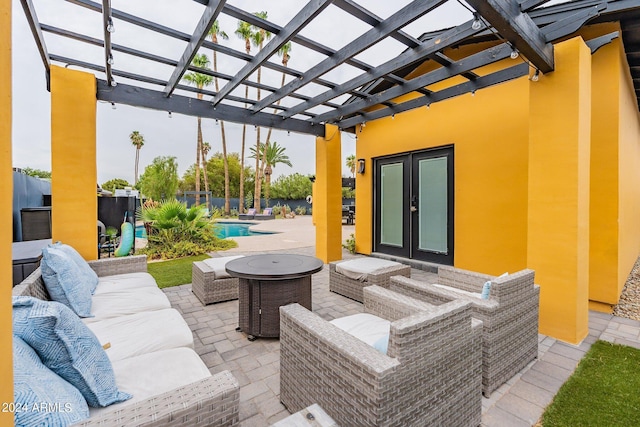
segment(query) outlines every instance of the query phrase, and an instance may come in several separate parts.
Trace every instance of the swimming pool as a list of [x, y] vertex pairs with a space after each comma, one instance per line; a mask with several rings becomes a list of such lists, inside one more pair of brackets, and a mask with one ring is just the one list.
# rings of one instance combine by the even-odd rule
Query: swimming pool
[[[230, 222], [218, 221], [215, 233], [217, 237], [222, 238], [260, 235], [269, 234], [275, 234], [272, 232], [262, 232], [252, 231], [248, 228], [252, 225], [257, 224], [256, 222]], [[143, 226], [137, 226], [135, 230], [135, 238], [147, 238], [146, 231]]]

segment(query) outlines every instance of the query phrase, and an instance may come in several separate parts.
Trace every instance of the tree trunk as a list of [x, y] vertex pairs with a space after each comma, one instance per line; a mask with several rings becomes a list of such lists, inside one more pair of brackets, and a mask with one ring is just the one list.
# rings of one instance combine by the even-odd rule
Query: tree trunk
[[223, 159], [224, 175], [224, 192], [225, 196], [224, 211], [226, 216], [230, 216], [230, 183], [228, 161], [227, 155], [226, 140], [226, 136], [224, 126], [224, 122], [220, 121], [222, 140]]
[[[225, 199], [224, 206], [224, 212], [225, 216], [230, 216], [230, 183], [228, 161], [226, 143], [226, 135], [223, 121], [220, 121], [221, 137], [221, 142], [223, 154], [224, 182], [224, 195]], [[216, 73], [217, 71], [217, 55], [215, 49], [213, 52], [213, 68]], [[214, 80], [216, 93], [219, 92], [219, 85], [218, 78], [214, 76]], [[214, 34], [212, 38], [213, 42], [217, 44], [217, 36]]]
[[208, 179], [207, 164], [206, 156], [204, 152], [204, 146], [202, 143], [201, 147], [201, 151], [203, 167], [203, 177], [205, 188], [205, 196], [207, 210], [211, 208], [210, 202], [209, 187]]
[[[259, 154], [260, 152], [260, 128], [258, 125], [257, 129], [256, 146], [256, 174], [254, 196], [254, 208], [260, 213], [261, 187], [261, 167]], [[258, 67], [257, 74], [257, 82], [259, 86], [261, 80], [261, 67]], [[259, 102], [261, 98], [260, 89], [258, 86], [257, 91], [257, 99]], [[260, 45], [260, 50], [262, 50], [262, 42]]]
[[200, 194], [199, 196], [200, 188], [200, 171], [201, 157], [202, 138], [201, 119], [199, 116], [197, 119], [197, 149], [195, 177], [195, 193], [196, 191], [195, 200], [195, 205], [199, 207], [200, 201]]
[[140, 148], [138, 147], [136, 147], [135, 166], [134, 185], [136, 185], [138, 181], [138, 176], [139, 158], [139, 154]]
[[242, 139], [240, 161], [240, 172], [239, 195], [239, 213], [244, 213], [244, 164], [245, 146], [246, 128], [246, 124], [243, 124]]

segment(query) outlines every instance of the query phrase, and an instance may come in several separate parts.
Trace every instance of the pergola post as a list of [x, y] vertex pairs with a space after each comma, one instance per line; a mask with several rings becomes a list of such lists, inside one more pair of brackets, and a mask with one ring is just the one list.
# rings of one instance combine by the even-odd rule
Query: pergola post
[[52, 172], [52, 240], [70, 244], [87, 260], [97, 259], [97, 182], [96, 137], [96, 80], [93, 74], [52, 65], [51, 70], [51, 150]]
[[315, 215], [316, 237], [316, 256], [326, 263], [342, 259], [342, 207], [341, 172], [342, 168], [341, 151], [341, 135], [338, 126], [326, 124], [325, 129], [325, 137], [316, 137], [316, 178], [313, 199], [313, 211]]
[[[0, 211], [0, 271], [4, 272], [0, 287], [0, 382], [3, 386], [0, 391], [0, 402], [13, 402], [13, 371], [12, 342], [12, 305], [11, 301], [12, 287], [11, 273], [12, 269], [12, 207], [13, 202], [12, 141], [12, 105], [11, 96], [12, 92], [11, 31], [11, 17], [12, 1], [2, 1], [0, 5], [0, 118], [0, 183], [0, 203], [3, 207]], [[0, 425], [12, 426], [14, 422], [13, 412], [0, 411]]]
[[588, 335], [589, 244], [591, 105], [591, 52], [580, 36], [555, 45], [555, 71], [530, 83], [528, 226], [527, 266], [536, 271], [536, 282], [541, 286], [539, 332], [572, 343], [578, 343]]

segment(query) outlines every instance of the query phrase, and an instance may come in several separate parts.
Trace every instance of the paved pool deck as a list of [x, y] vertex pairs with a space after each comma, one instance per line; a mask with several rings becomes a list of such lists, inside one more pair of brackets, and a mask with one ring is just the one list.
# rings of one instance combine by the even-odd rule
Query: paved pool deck
[[[244, 334], [236, 331], [238, 315], [238, 300], [203, 306], [192, 293], [189, 284], [164, 290], [173, 306], [180, 311], [193, 331], [196, 350], [213, 373], [229, 369], [240, 383], [240, 425], [246, 427], [259, 427], [268, 426], [290, 415], [279, 399], [279, 341], [275, 339], [259, 339], [250, 343]], [[581, 359], [595, 341], [599, 339], [640, 348], [640, 322], [595, 312], [589, 312], [589, 335], [578, 345], [568, 344], [540, 334], [538, 358], [482, 402], [482, 425], [500, 427], [534, 426], [561, 386], [571, 375]], [[258, 252], [282, 252], [315, 255], [315, 228], [309, 215], [292, 219], [264, 221], [254, 225], [256, 230], [275, 231], [279, 234], [235, 238], [239, 246], [229, 251], [210, 254], [215, 257], [232, 253], [249, 255]], [[362, 312], [362, 304], [330, 292], [328, 268], [325, 264], [324, 269], [313, 276], [313, 311], [327, 320]], [[412, 276], [420, 280], [431, 281], [436, 275], [412, 268]], [[355, 230], [353, 225], [343, 225], [343, 241]], [[358, 257], [343, 250], [343, 258]]]

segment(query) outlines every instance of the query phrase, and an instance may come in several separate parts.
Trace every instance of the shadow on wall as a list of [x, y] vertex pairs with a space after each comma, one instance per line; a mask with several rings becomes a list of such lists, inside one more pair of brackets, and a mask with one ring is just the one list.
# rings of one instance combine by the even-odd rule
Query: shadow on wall
[[51, 182], [29, 176], [17, 171], [13, 171], [13, 207], [12, 211], [13, 219], [13, 241], [23, 241], [22, 234], [21, 211], [24, 208], [35, 208], [45, 206], [45, 198], [48, 206], [50, 204]]

